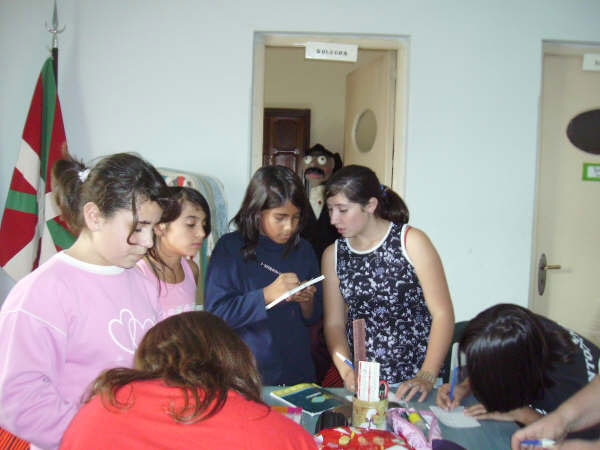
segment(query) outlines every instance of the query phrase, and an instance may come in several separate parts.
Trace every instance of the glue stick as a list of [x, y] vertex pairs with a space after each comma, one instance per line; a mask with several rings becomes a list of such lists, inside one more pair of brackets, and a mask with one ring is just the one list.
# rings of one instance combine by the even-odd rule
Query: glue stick
[[415, 410], [411, 410], [410, 412], [409, 410], [408, 418], [410, 423], [416, 426], [423, 432], [426, 437], [428, 433], [427, 425], [421, 415]]

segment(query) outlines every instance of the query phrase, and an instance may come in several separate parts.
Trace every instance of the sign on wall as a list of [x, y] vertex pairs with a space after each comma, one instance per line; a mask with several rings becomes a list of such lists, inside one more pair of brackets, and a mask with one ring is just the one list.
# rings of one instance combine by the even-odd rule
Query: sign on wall
[[600, 181], [600, 163], [583, 163], [583, 180], [588, 181]]
[[327, 43], [317, 42], [305, 42], [305, 58], [308, 59], [331, 60], [337, 61], [356, 62], [357, 60], [358, 45], [349, 44]]

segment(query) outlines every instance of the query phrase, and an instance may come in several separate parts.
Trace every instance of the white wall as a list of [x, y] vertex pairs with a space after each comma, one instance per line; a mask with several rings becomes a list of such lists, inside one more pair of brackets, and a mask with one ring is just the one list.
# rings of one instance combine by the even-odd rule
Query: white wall
[[[468, 318], [481, 309], [502, 299], [527, 305], [534, 196], [541, 49], [542, 39], [600, 42], [600, 2], [547, 0], [465, 0], [460, 2], [400, 0], [305, 2], [257, 0], [251, 2], [180, 0], [67, 0], [58, 2], [60, 21], [68, 27], [60, 37], [59, 88], [70, 152], [85, 158], [123, 150], [137, 150], [156, 165], [176, 167], [215, 175], [223, 180], [229, 197], [230, 215], [237, 210], [249, 176], [253, 32], [270, 31], [404, 35], [410, 36], [409, 67], [406, 198], [410, 206], [413, 224], [427, 231], [442, 256], [459, 320]], [[4, 203], [32, 91], [51, 39], [43, 24], [51, 19], [51, 0], [0, 1], [0, 201]]]

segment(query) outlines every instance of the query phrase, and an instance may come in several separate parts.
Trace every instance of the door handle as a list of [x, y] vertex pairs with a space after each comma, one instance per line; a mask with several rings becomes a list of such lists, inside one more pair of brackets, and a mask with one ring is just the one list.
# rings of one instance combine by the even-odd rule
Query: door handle
[[539, 260], [538, 265], [538, 292], [540, 296], [544, 293], [545, 289], [546, 279], [546, 271], [551, 270], [558, 270], [562, 268], [561, 265], [553, 264], [547, 264], [546, 254], [542, 253]]

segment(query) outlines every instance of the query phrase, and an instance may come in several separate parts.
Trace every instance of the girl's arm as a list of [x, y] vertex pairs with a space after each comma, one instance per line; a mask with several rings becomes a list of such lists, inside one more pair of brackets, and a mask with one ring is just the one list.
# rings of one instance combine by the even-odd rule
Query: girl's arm
[[38, 313], [28, 311], [16, 306], [15, 302], [8, 303], [8, 298], [0, 314], [0, 359], [0, 425], [16, 435], [42, 448], [57, 448], [65, 430], [80, 406], [64, 398], [57, 388], [57, 382], [63, 369], [66, 358], [67, 341], [66, 324], [50, 323], [41, 318]]
[[266, 320], [267, 314], [265, 307], [265, 298], [263, 292], [263, 287], [249, 290], [244, 284], [241, 266], [243, 262], [241, 253], [236, 251], [235, 245], [230, 252], [222, 237], [218, 242], [208, 263], [205, 291], [205, 306], [206, 310], [220, 317], [231, 327], [235, 329], [243, 327], [259, 321]]
[[[304, 289], [293, 296], [290, 300], [298, 302], [301, 310], [305, 325], [309, 326], [321, 319], [323, 314], [323, 290], [321, 282]], [[301, 255], [302, 263], [306, 268], [306, 272], [302, 274], [304, 279], [301, 282], [307, 281], [320, 275], [320, 266], [313, 249], [307, 241], [302, 240], [300, 245], [302, 246]]]
[[427, 307], [432, 317], [432, 322], [425, 360], [416, 377], [401, 385], [397, 394], [400, 398], [407, 394], [406, 400], [410, 400], [417, 392], [421, 393], [419, 401], [423, 400], [431, 390], [450, 346], [454, 329], [454, 313], [449, 291], [441, 260], [435, 248], [425, 233], [415, 228], [410, 228], [406, 235], [406, 250], [413, 263], [418, 279], [422, 289]]
[[[597, 375], [591, 382], [566, 401], [557, 409], [529, 426], [519, 430], [512, 436], [511, 446], [515, 450], [521, 448], [520, 444], [522, 440], [529, 439], [540, 439], [545, 438], [558, 440], [567, 435], [567, 433], [581, 430], [600, 423], [600, 408], [598, 408], [600, 396], [600, 375]], [[575, 446], [571, 448], [584, 448]]]
[[344, 381], [344, 384], [347, 390], [355, 391], [355, 379], [353, 370], [336, 356], [336, 351], [343, 355], [351, 361], [353, 358], [350, 352], [345, 332], [347, 317], [346, 305], [339, 289], [339, 280], [335, 268], [334, 260], [335, 244], [332, 244], [325, 249], [322, 259], [322, 270], [325, 277], [323, 283], [324, 331], [328, 348], [334, 363]]

